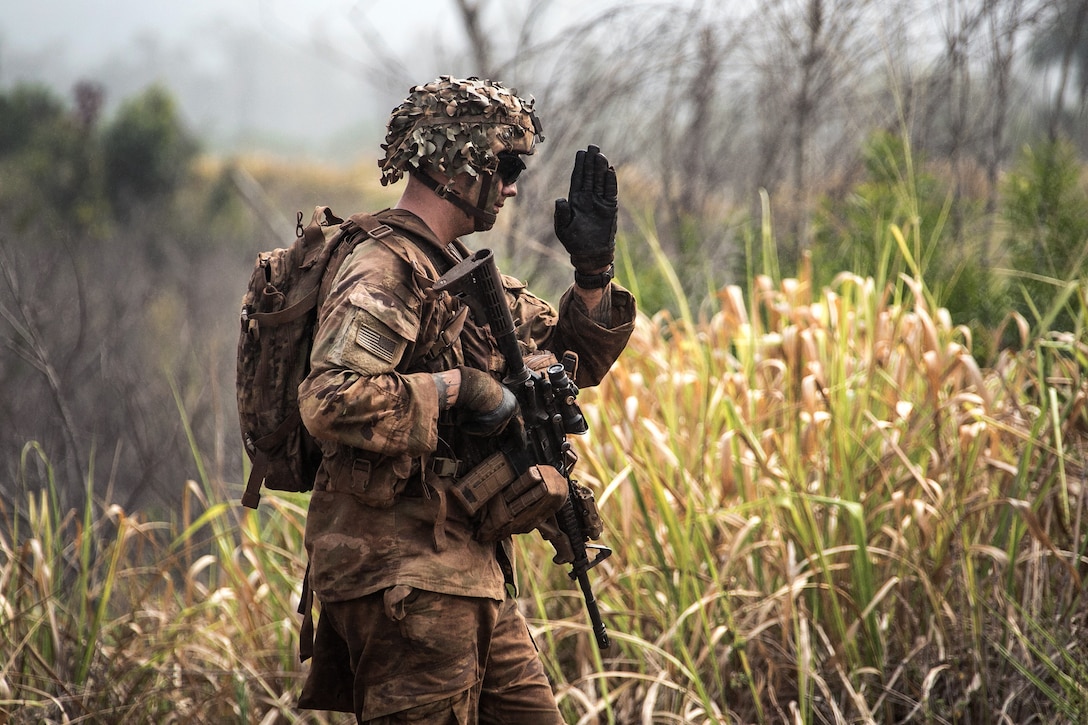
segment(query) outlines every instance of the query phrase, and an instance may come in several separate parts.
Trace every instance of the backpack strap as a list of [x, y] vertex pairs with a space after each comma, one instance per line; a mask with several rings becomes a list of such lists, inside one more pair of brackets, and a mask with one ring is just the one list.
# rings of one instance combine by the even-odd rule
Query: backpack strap
[[392, 228], [373, 215], [365, 213], [358, 213], [349, 217], [349, 221], [365, 231], [367, 235], [376, 240], [380, 240], [395, 232]]
[[368, 214], [355, 214], [341, 224], [341, 235], [340, 240], [332, 251], [320, 284], [315, 291], [315, 303], [319, 304], [327, 298], [338, 275], [340, 268], [361, 241], [364, 236], [382, 242], [397, 252], [384, 238], [394, 233], [393, 229]]
[[[391, 224], [387, 224], [379, 217], [366, 214], [358, 214], [350, 217], [350, 221], [360, 226], [370, 237], [382, 242], [392, 251], [416, 267], [433, 268], [433, 273], [441, 274], [457, 263], [471, 256], [471, 252], [457, 239], [447, 245], [441, 245], [432, 235], [426, 236], [423, 231], [395, 220], [390, 220]], [[423, 364], [429, 363], [454, 344], [464, 328], [469, 312], [468, 307], [463, 307], [440, 333], [430, 348], [424, 351], [420, 359]], [[396, 246], [391, 242], [393, 238], [405, 240], [409, 243]], [[434, 280], [426, 280], [423, 286], [429, 286]]]
[[297, 408], [290, 411], [282, 423], [271, 433], [258, 439], [244, 441], [247, 446], [251, 446], [254, 452], [251, 470], [246, 487], [241, 499], [242, 505], [254, 509], [258, 507], [260, 499], [260, 490], [268, 468], [269, 459], [267, 451], [275, 448], [284, 441], [291, 432], [297, 428], [300, 423], [300, 414]]
[[303, 621], [300, 629], [299, 640], [299, 652], [300, 662], [304, 662], [313, 657], [315, 633], [313, 614], [313, 591], [310, 585], [310, 577], [311, 565], [308, 560], [303, 579], [302, 590], [297, 612], [303, 615]]
[[350, 219], [365, 229], [375, 228], [375, 232], [383, 239], [395, 232], [397, 238], [410, 242], [403, 251], [413, 261], [419, 261], [411, 252], [419, 251], [424, 255], [440, 274], [459, 262], [472, 255], [458, 238], [447, 244], [442, 244], [422, 221], [413, 216], [417, 223], [413, 224], [395, 216], [383, 216], [385, 212], [379, 212], [374, 216], [362, 214], [352, 216]]
[[317, 303], [319, 289], [316, 285], [307, 295], [291, 306], [275, 312], [254, 312], [246, 313], [243, 319], [244, 324], [252, 320], [256, 322], [258, 326], [275, 326], [289, 323], [302, 317], [310, 311]]

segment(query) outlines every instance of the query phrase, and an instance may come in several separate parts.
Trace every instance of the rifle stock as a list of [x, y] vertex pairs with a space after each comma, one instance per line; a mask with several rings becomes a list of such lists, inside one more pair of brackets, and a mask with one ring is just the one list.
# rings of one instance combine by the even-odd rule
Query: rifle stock
[[490, 250], [483, 249], [453, 267], [434, 284], [434, 292], [447, 292], [467, 303], [477, 320], [488, 324], [507, 365], [507, 374], [503, 382], [518, 398], [523, 424], [513, 436], [514, 444], [504, 445], [503, 450], [518, 473], [522, 473], [532, 465], [547, 464], [558, 470], [568, 483], [568, 497], [554, 518], [554, 525], [543, 525], [540, 530], [556, 549], [555, 563], [571, 563], [570, 579], [577, 581], [582, 593], [598, 647], [604, 651], [611, 646], [587, 572], [613, 553], [609, 547], [586, 543], [600, 536], [602, 528], [592, 493], [572, 479], [571, 472], [577, 459], [566, 434], [583, 434], [589, 429], [576, 403], [577, 390], [563, 364], [552, 365], [543, 376], [528, 369], [522, 354], [499, 273]]

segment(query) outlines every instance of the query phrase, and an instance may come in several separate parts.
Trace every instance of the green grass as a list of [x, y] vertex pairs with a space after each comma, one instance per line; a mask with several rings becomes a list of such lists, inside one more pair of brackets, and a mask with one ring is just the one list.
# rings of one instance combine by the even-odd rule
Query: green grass
[[[0, 713], [0, 720], [16, 723], [69, 722], [262, 722], [299, 722], [292, 696], [302, 681], [297, 659], [297, 597], [303, 568], [300, 558], [304, 506], [284, 498], [272, 499], [262, 515], [240, 513], [233, 502], [210, 500], [197, 482], [188, 482], [178, 521], [147, 521], [91, 499], [82, 513], [61, 512], [47, 492], [30, 496], [15, 509], [5, 508], [0, 536]], [[28, 447], [28, 455], [42, 455], [35, 447]]]

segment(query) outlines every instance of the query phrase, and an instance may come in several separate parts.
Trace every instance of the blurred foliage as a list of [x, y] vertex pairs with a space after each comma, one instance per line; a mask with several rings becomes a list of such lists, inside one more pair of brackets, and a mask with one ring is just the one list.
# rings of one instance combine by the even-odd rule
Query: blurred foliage
[[41, 134], [42, 130], [64, 118], [65, 112], [63, 105], [47, 88], [36, 86], [20, 86], [7, 93], [0, 96], [0, 157], [35, 146], [35, 136]]
[[[194, 475], [188, 442], [172, 412], [173, 383], [188, 410], [197, 443], [214, 454], [214, 469], [219, 479], [241, 476], [241, 449], [235, 431], [233, 400], [233, 355], [237, 339], [236, 309], [257, 251], [289, 243], [295, 232], [295, 209], [308, 219], [315, 204], [328, 204], [342, 214], [393, 203], [389, 192], [380, 193], [375, 168], [343, 170], [301, 161], [212, 158], [199, 154], [199, 143], [186, 128], [169, 93], [155, 85], [123, 102], [111, 117], [101, 117], [103, 90], [93, 83], [79, 83], [69, 101], [42, 87], [22, 86], [0, 93], [0, 356], [0, 419], [11, 422], [0, 430], [0, 499], [12, 497], [14, 482], [33, 491], [47, 476], [32, 460], [28, 471], [19, 471], [19, 452], [28, 440], [37, 441], [73, 482], [90, 473], [126, 508], [174, 507], [179, 477]], [[82, 486], [64, 486], [62, 504], [79, 504]]]
[[1083, 169], [1073, 147], [1063, 140], [1024, 148], [1016, 165], [1005, 180], [1003, 214], [1008, 226], [1007, 246], [1013, 282], [1023, 293], [1011, 296], [1010, 306], [1035, 323], [1036, 335], [1051, 329], [1071, 331], [1076, 329], [1078, 318], [1075, 293], [1083, 278], [1088, 257], [1088, 194], [1081, 180]]
[[904, 272], [911, 272], [904, 258], [887, 254], [896, 247], [888, 244], [892, 227], [923, 229], [935, 237], [914, 256], [920, 272], [926, 273], [947, 274], [950, 252], [945, 245], [937, 243], [943, 231], [949, 190], [931, 173], [925, 170], [923, 158], [909, 155], [902, 139], [894, 134], [882, 132], [871, 137], [865, 145], [862, 157], [862, 180], [837, 197], [826, 196], [816, 215], [813, 251], [818, 260], [816, 284], [827, 284], [840, 269], [886, 281]]
[[[942, 176], [936, 164], [931, 164], [920, 154], [912, 152], [901, 137], [883, 131], [870, 136], [863, 151], [861, 181], [836, 195], [825, 195], [814, 216], [813, 264], [817, 287], [831, 283], [843, 271], [875, 279], [878, 285], [894, 284], [900, 275], [927, 279], [939, 304], [948, 309], [952, 318], [976, 332], [980, 347], [976, 352], [985, 360], [994, 350], [988, 348], [988, 331], [998, 326], [1007, 314], [1006, 283], [987, 263], [983, 251], [985, 232], [969, 233], [973, 229], [984, 230], [984, 200], [966, 195], [955, 197], [952, 182]], [[956, 232], [948, 222], [953, 204], [960, 219], [960, 232]]]
[[185, 180], [197, 151], [197, 144], [180, 125], [174, 101], [163, 87], [153, 87], [121, 105], [117, 116], [104, 131], [101, 142], [104, 159], [105, 178], [109, 196], [116, 212], [123, 216], [129, 208], [144, 201], [165, 197], [175, 192]]
[[76, 108], [71, 108], [50, 90], [39, 86], [20, 86], [0, 95], [0, 166], [6, 183], [0, 190], [0, 207], [15, 230], [44, 224], [59, 227], [45, 241], [85, 235], [107, 243], [118, 224], [129, 221], [152, 202], [162, 206], [157, 213], [169, 208], [187, 181], [199, 147], [195, 139], [183, 126], [172, 98], [162, 87], [152, 87], [122, 105], [115, 117], [102, 124], [99, 117], [103, 91], [92, 83], [80, 83], [75, 90]]
[[1056, 0], [1049, 4], [1050, 13], [1032, 37], [1030, 52], [1030, 59], [1038, 66], [1060, 65], [1068, 59], [1076, 77], [1082, 104], [1086, 100], [1084, 96], [1088, 88], [1088, 6], [1081, 0]]
[[[105, 479], [116, 497], [127, 505], [164, 503], [176, 497], [177, 472], [187, 470], [187, 447], [175, 421], [164, 415], [172, 378], [187, 381], [185, 390], [202, 442], [222, 452], [221, 391], [230, 384], [230, 333], [222, 312], [234, 306], [234, 281], [245, 274], [245, 258], [233, 264], [230, 255], [253, 238], [253, 221], [241, 204], [225, 200], [228, 176], [199, 176], [204, 169], [194, 164], [199, 144], [184, 127], [168, 94], [156, 86], [122, 104], [114, 118], [100, 118], [103, 91], [93, 83], [78, 84], [71, 103], [40, 87], [22, 86], [0, 94], [0, 336], [0, 387], [0, 418], [12, 422], [0, 431], [0, 455], [10, 487], [18, 461], [17, 451], [29, 440], [39, 441], [75, 481], [87, 470]], [[78, 486], [64, 490], [75, 502], [82, 496]], [[33, 465], [23, 481], [36, 477]]]
[[6, 183], [0, 188], [0, 208], [10, 212], [14, 204], [19, 219], [24, 222], [31, 216], [44, 214], [56, 218], [68, 227], [89, 226], [105, 214], [104, 182], [100, 164], [100, 149], [94, 141], [90, 128], [67, 110], [61, 100], [45, 88], [33, 86], [20, 86], [5, 94], [0, 94], [0, 171]]

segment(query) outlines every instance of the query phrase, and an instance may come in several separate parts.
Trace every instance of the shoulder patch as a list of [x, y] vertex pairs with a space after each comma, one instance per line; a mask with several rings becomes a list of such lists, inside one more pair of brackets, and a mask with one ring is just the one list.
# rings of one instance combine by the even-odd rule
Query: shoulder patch
[[395, 363], [401, 344], [398, 340], [393, 339], [374, 327], [365, 323], [359, 325], [356, 335], [356, 344], [376, 357], [388, 363]]

